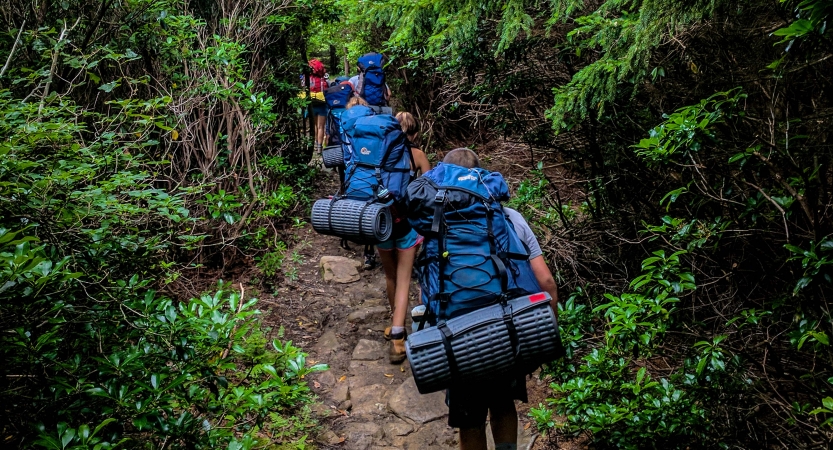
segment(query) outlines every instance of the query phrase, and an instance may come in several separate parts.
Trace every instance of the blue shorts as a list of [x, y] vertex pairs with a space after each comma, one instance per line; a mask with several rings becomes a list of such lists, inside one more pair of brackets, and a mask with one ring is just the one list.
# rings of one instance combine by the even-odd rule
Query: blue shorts
[[398, 250], [408, 250], [422, 243], [423, 239], [415, 230], [411, 229], [407, 234], [400, 238], [393, 239], [377, 244], [377, 248], [381, 251], [391, 251], [394, 247]]
[[313, 102], [311, 105], [313, 113], [317, 116], [326, 116], [327, 114], [327, 104], [323, 102]]

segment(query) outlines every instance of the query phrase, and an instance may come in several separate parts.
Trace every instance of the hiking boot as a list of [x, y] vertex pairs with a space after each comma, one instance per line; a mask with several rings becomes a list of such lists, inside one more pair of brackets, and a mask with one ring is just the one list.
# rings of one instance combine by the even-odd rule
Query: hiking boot
[[368, 253], [370, 254], [365, 254], [363, 268], [363, 270], [371, 270], [376, 267], [376, 257], [375, 253]]
[[406, 337], [406, 333], [404, 331], [400, 334], [396, 335], [391, 335], [390, 344], [391, 342], [389, 353], [389, 362], [392, 364], [399, 364], [403, 362], [406, 358], [405, 341]]
[[391, 327], [386, 327], [384, 331], [384, 336], [383, 334], [384, 339], [390, 341], [391, 339]]

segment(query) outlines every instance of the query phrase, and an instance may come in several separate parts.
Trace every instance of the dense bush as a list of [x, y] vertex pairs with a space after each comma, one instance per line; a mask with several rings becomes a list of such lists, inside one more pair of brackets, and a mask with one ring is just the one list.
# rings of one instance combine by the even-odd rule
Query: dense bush
[[294, 46], [311, 17], [311, 7], [294, 8], [269, 0], [235, 2], [144, 0], [125, 2], [74, 1], [0, 4], [0, 57], [5, 63], [0, 70], [0, 346], [4, 386], [0, 392], [4, 445], [25, 448], [251, 448], [268, 444], [303, 449], [312, 422], [304, 407], [312, 398], [303, 376], [325, 367], [308, 365], [304, 352], [278, 337], [269, 343], [253, 298], [246, 297], [243, 288], [221, 283], [209, 292], [184, 291], [180, 276], [192, 277], [201, 267], [230, 263], [242, 253], [268, 253], [304, 206], [306, 181], [314, 171], [301, 162], [308, 147], [298, 111], [297, 71], [303, 58]]
[[830, 337], [831, 257], [833, 162], [829, 137], [831, 107], [830, 1], [759, 0], [750, 2], [639, 0], [578, 1], [414, 2], [393, 0], [381, 3], [341, 3], [352, 11], [347, 23], [381, 21], [373, 32], [385, 37], [404, 84], [411, 87], [406, 108], [421, 113], [436, 138], [499, 149], [512, 160], [499, 168], [525, 172], [516, 190], [516, 204], [534, 223], [565, 293], [561, 316], [572, 359], [551, 366], [553, 398], [532, 413], [543, 430], [568, 436], [588, 434], [596, 447], [663, 448], [765, 447], [828, 448], [833, 437]]

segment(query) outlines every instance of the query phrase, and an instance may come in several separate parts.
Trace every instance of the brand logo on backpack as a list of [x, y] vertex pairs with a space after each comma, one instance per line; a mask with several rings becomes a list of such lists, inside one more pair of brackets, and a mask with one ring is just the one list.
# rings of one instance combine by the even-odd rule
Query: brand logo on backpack
[[464, 181], [468, 180], [472, 181], [476, 181], [477, 179], [478, 178], [471, 174], [467, 174], [469, 175], [462, 176], [457, 178], [458, 181]]
[[333, 105], [338, 105], [340, 104], [340, 100], [334, 100], [332, 101]]
[[364, 155], [370, 155], [371, 151], [369, 150], [365, 147], [364, 147], [359, 151]]

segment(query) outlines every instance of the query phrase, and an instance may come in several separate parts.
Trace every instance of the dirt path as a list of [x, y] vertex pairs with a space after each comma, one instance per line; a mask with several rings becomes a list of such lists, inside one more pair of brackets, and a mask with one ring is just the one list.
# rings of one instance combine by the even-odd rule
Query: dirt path
[[[387, 360], [388, 342], [383, 339], [383, 330], [389, 323], [389, 306], [384, 294], [384, 277], [381, 267], [366, 272], [359, 270], [341, 280], [323, 281], [321, 266], [322, 257], [338, 257], [333, 271], [348, 273], [359, 267], [362, 260], [362, 248], [356, 245], [350, 250], [340, 249], [337, 238], [319, 235], [308, 224], [297, 230], [297, 243], [289, 251], [284, 265], [291, 275], [272, 295], [263, 296], [266, 323], [277, 329], [283, 327], [283, 339], [289, 339], [309, 352], [311, 362], [327, 363], [331, 370], [312, 376], [311, 385], [322, 403], [315, 412], [321, 420], [323, 431], [315, 438], [319, 447], [346, 449], [458, 449], [457, 431], [447, 426], [447, 408], [444, 402], [444, 392], [421, 396], [417, 391], [407, 361], [401, 365], [390, 365]], [[519, 416], [519, 449], [531, 449], [537, 437], [534, 424], [526, 414], [529, 405], [522, 405]], [[529, 385], [541, 392], [542, 381], [530, 377]], [[321, 192], [334, 191], [334, 183], [324, 180]], [[416, 288], [411, 289], [411, 305], [417, 305]], [[540, 400], [530, 391], [532, 405]], [[542, 448], [541, 441], [534, 448]], [[335, 177], [325, 172], [322, 176]]]

